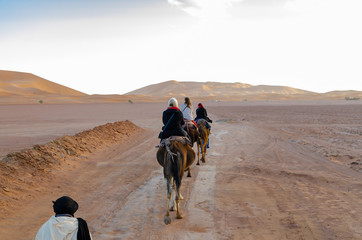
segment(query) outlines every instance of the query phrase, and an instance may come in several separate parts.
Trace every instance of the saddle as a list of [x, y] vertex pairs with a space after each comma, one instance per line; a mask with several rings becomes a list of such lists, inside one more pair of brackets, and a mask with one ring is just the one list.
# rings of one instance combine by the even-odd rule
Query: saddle
[[201, 126], [202, 125], [206, 127], [207, 125], [207, 121], [204, 119], [198, 119], [196, 122], [198, 126]]
[[190, 145], [190, 142], [188, 138], [187, 137], [179, 136], [170, 136], [169, 138], [163, 139], [161, 140], [160, 144], [155, 147], [158, 148], [163, 147], [167, 147], [172, 143], [170, 142], [177, 141], [184, 145]]
[[192, 120], [185, 120], [185, 124], [181, 127], [183, 127], [187, 126], [187, 128], [192, 128], [197, 129], [198, 127], [196, 122]]

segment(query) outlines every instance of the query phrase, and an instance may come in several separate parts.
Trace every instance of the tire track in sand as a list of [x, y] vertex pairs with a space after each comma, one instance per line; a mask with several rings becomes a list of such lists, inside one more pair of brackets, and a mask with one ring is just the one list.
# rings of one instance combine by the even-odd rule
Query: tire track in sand
[[194, 229], [195, 231], [186, 233], [187, 239], [215, 239], [216, 234], [215, 229], [215, 225], [213, 217], [213, 213], [215, 208], [215, 198], [214, 194], [216, 171], [216, 166], [208, 164], [201, 167], [195, 180], [188, 205], [189, 219], [188, 221], [189, 229]]

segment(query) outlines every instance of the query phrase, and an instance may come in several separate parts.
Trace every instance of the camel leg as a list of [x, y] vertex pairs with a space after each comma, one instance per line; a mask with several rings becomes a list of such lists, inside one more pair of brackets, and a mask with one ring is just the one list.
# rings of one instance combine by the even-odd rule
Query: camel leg
[[175, 191], [177, 191], [176, 202], [177, 211], [176, 216], [177, 219], [183, 219], [183, 217], [180, 212], [179, 206], [180, 196], [181, 196], [180, 191], [180, 185], [179, 188]]
[[171, 200], [169, 210], [171, 211], [175, 211], [176, 209], [176, 198], [175, 189], [175, 185], [174, 181], [172, 187], [171, 191], [172, 189]]
[[180, 212], [179, 207], [179, 203], [180, 199], [177, 199], [176, 201], [177, 209], [177, 213], [176, 218], [179, 219], [183, 219], [183, 217]]
[[200, 160], [200, 146], [202, 145], [197, 144], [197, 150], [198, 148], [197, 155], [198, 160], [196, 164], [196, 165], [200, 165], [199, 158]]
[[207, 153], [208, 146], [209, 142], [209, 139], [207, 138], [205, 146], [205, 156]]
[[192, 177], [191, 174], [191, 170], [189, 166], [188, 171], [187, 177]]
[[202, 156], [201, 161], [205, 163], [205, 159], [206, 145], [204, 140], [203, 139], [202, 146]]
[[170, 181], [168, 179], [167, 182], [167, 195], [168, 203], [166, 215], [164, 217], [164, 223], [167, 225], [171, 223], [171, 220], [169, 211], [172, 198], [172, 189], [170, 185]]
[[175, 202], [176, 203], [175, 196], [174, 192], [172, 195], [171, 193], [171, 198], [169, 210], [171, 211], [175, 211], [176, 210], [176, 206]]
[[202, 162], [205, 163], [206, 161], [206, 144], [202, 147], [204, 148], [202, 154]]

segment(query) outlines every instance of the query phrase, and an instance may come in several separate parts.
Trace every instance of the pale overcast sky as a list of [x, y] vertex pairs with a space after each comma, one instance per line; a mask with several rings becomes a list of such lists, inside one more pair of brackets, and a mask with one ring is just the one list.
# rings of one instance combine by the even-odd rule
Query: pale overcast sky
[[240, 82], [255, 85], [283, 85], [318, 92], [325, 92], [335, 90], [362, 90], [362, 0], [158, 0], [0, 0], [0, 70], [8, 70], [29, 72], [52, 81], [89, 94], [122, 94], [149, 85], [169, 80], [194, 81]]

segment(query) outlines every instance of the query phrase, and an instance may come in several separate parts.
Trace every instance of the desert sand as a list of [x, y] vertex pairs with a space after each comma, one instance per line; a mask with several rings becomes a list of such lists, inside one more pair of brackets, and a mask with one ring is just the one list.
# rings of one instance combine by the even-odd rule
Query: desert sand
[[[184, 178], [181, 189], [184, 199], [180, 204], [184, 219], [178, 220], [172, 212], [172, 225], [165, 225], [162, 220], [166, 210], [166, 186], [161, 169], [156, 160], [157, 135], [161, 127], [161, 115], [167, 103], [129, 103], [0, 105], [1, 118], [0, 133], [0, 156], [9, 162], [1, 165], [2, 175], [0, 193], [0, 239], [33, 239], [40, 226], [52, 215], [52, 200], [64, 195], [69, 195], [79, 203], [80, 207], [76, 215], [87, 220], [94, 239], [264, 239], [362, 239], [362, 171], [360, 166], [362, 158], [362, 104], [358, 101], [261, 101], [203, 102], [213, 122], [210, 146], [205, 163], [192, 167], [192, 178]], [[22, 153], [25, 158], [37, 158], [37, 149], [47, 153], [40, 164], [18, 164], [9, 157]]]

